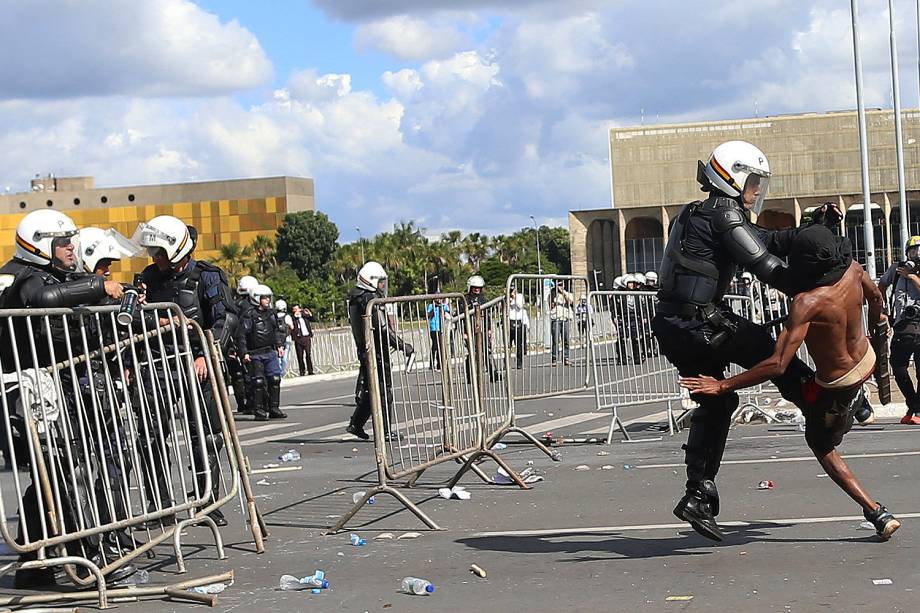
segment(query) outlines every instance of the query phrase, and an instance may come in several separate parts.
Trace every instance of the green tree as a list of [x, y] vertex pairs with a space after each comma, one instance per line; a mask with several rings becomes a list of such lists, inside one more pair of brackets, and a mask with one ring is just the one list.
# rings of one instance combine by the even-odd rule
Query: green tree
[[485, 281], [490, 296], [497, 295], [501, 295], [504, 291], [507, 279], [512, 273], [511, 268], [496, 257], [493, 257], [483, 262], [479, 269], [479, 273]]
[[316, 280], [328, 278], [330, 270], [330, 264], [333, 260], [338, 246], [337, 241], [339, 234], [338, 227], [323, 213], [312, 210], [286, 214], [284, 220], [277, 232], [277, 257], [280, 262], [287, 262], [301, 278]]

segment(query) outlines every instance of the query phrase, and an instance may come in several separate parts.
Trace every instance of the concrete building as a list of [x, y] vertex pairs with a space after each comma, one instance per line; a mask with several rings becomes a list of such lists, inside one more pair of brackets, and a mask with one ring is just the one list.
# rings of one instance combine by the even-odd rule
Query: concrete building
[[[30, 192], [0, 195], [0, 236], [6, 236], [7, 240], [0, 240], [0, 258], [7, 261], [14, 254], [14, 235], [17, 224], [29, 212], [40, 209], [51, 208], [64, 212], [74, 220], [78, 227], [96, 226], [104, 229], [114, 228], [130, 238], [139, 223], [164, 214], [174, 215], [197, 229], [199, 234], [196, 256], [202, 259], [218, 260], [220, 246], [233, 242], [245, 247], [258, 235], [273, 236], [287, 213], [315, 209], [314, 182], [310, 178], [279, 177], [104, 188], [96, 188], [92, 177], [48, 177], [33, 178]], [[116, 278], [122, 281], [130, 281], [132, 273], [138, 272], [150, 262], [149, 258], [138, 257], [113, 267]]]
[[[795, 227], [808, 209], [828, 201], [836, 201], [845, 213], [844, 230], [853, 242], [858, 260], [865, 263], [862, 229], [863, 205], [856, 111], [846, 111], [711, 122], [615, 128], [610, 130], [612, 200], [609, 208], [569, 211], [569, 222], [573, 273], [591, 275], [604, 288], [611, 288], [614, 277], [624, 273], [658, 270], [671, 220], [687, 202], [704, 198], [696, 181], [697, 159], [705, 162], [714, 147], [727, 140], [745, 140], [761, 148], [768, 157], [773, 175], [762, 214], [754, 221], [767, 228]], [[893, 111], [875, 109], [867, 112], [871, 194], [871, 215], [875, 229], [876, 263], [879, 273], [902, 253]], [[920, 234], [920, 111], [909, 110], [902, 113], [907, 191], [911, 234]]]

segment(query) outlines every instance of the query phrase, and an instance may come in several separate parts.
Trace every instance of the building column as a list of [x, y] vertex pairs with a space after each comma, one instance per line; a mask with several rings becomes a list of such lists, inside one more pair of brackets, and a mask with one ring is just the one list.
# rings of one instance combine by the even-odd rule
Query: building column
[[846, 206], [842, 195], [838, 195], [838, 208], [840, 209], [842, 216], [839, 229], [842, 236], [846, 236], [845, 220], [846, 214]]
[[794, 225], [796, 228], [801, 224], [802, 210], [799, 202], [797, 198], [793, 198], [793, 203]]
[[625, 275], [627, 271], [626, 268], [625, 237], [625, 230], [626, 226], [625, 217], [622, 210], [617, 210], [618, 221], [617, 225], [617, 229], [619, 237], [619, 254], [621, 266], [620, 269]]
[[663, 205], [660, 209], [660, 215], [662, 227], [662, 231], [663, 245], [666, 246], [668, 239], [668, 228], [670, 224], [670, 218], [667, 210]]
[[[899, 250], [894, 248], [895, 247], [895, 243], [892, 239], [890, 220], [890, 215], [892, 208], [891, 201], [888, 192], [884, 192], [883, 195], [884, 201], [882, 206], [882, 210], [884, 217], [884, 233], [887, 238], [888, 254], [887, 260], [892, 261], [894, 254], [899, 252]], [[900, 242], [899, 236], [895, 241]]]

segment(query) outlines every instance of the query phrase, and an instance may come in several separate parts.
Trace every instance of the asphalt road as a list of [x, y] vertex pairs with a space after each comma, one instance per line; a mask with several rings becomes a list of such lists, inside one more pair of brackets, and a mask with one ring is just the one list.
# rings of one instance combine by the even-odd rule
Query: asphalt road
[[[682, 445], [687, 433], [671, 437], [650, 426], [663, 423], [662, 406], [635, 407], [622, 412], [639, 439], [653, 436], [661, 440], [609, 445], [582, 443], [562, 445], [563, 462], [557, 463], [512, 435], [502, 455], [518, 470], [531, 461], [544, 480], [529, 491], [484, 484], [471, 474], [462, 480], [472, 497], [469, 501], [439, 499], [436, 491], [458, 468], [448, 463], [426, 473], [417, 488], [402, 490], [446, 530], [430, 531], [394, 499], [383, 495], [359, 512], [343, 534], [324, 536], [323, 531], [352, 506], [352, 495], [376, 483], [373, 445], [343, 434], [352, 407], [353, 379], [287, 387], [282, 397], [290, 419], [266, 424], [238, 421], [244, 448], [257, 472], [288, 449], [298, 449], [303, 459], [280, 467], [289, 470], [255, 474], [257, 500], [271, 531], [266, 554], [256, 555], [237, 507], [228, 512], [232, 525], [223, 531], [229, 559], [217, 560], [213, 547], [196, 548], [195, 541], [206, 542], [207, 530], [190, 528], [186, 557], [189, 573], [178, 576], [168, 547], [150, 565], [152, 582], [169, 582], [234, 569], [236, 582], [218, 597], [221, 611], [628, 611], [915, 611], [920, 609], [917, 520], [920, 515], [920, 429], [888, 423], [849, 433], [841, 449], [870, 492], [904, 520], [902, 529], [887, 543], [878, 542], [873, 532], [860, 528], [860, 509], [825, 476], [793, 426], [742, 426], [732, 431], [719, 481], [727, 541], [715, 545], [676, 520], [670, 511], [683, 491]], [[518, 404], [523, 427], [584, 439], [603, 438], [611, 417], [596, 411], [591, 390]], [[281, 574], [306, 575], [323, 568], [332, 587], [320, 594], [280, 591], [277, 586]], [[410, 575], [428, 578], [437, 586], [433, 596], [411, 596], [397, 593], [401, 578]], [[203, 605], [157, 600], [118, 606], [131, 611], [193, 611]], [[412, 531], [422, 534], [416, 539], [372, 540], [385, 531], [398, 535]], [[350, 531], [368, 539], [365, 547], [350, 546]], [[487, 578], [474, 577], [468, 570], [472, 562], [487, 570]], [[757, 490], [759, 480], [773, 480], [774, 490]], [[12, 580], [6, 576], [0, 586], [7, 592]], [[492, 474], [495, 467], [486, 461], [482, 469]], [[874, 585], [878, 579], [890, 579], [890, 585]]]

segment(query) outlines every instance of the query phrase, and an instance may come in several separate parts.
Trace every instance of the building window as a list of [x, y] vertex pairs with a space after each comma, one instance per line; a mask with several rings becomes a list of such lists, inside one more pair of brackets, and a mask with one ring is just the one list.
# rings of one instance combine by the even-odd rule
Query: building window
[[134, 202], [135, 198], [134, 194], [129, 194], [128, 197], [128, 201], [130, 202]]
[[46, 204], [48, 207], [52, 207], [53, 206], [53, 202], [52, 200], [48, 200], [47, 199]]
[[74, 198], [73, 200], [73, 204], [79, 206], [80, 204], [80, 198]]
[[26, 202], [22, 201], [20, 201], [19, 206], [21, 209], [25, 209], [27, 205], [26, 206]]
[[[865, 266], [866, 262], [866, 254], [863, 227], [863, 213], [861, 205], [853, 205], [845, 212], [845, 227], [846, 235], [853, 246], [853, 256], [861, 264]], [[879, 206], [873, 203], [871, 207], [875, 254], [876, 275], [881, 275], [887, 268], [890, 258], [890, 254], [885, 232], [885, 221], [884, 216]]]
[[644, 273], [650, 271], [657, 271], [662, 260], [664, 251], [663, 240], [661, 237], [649, 237], [651, 238], [625, 239], [626, 263], [626, 271], [630, 273]]
[[104, 194], [101, 198], [101, 202], [104, 204], [108, 202], [107, 196], [104, 196]]

